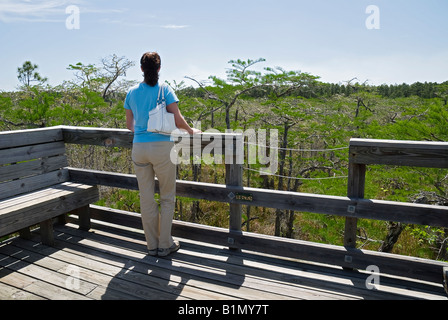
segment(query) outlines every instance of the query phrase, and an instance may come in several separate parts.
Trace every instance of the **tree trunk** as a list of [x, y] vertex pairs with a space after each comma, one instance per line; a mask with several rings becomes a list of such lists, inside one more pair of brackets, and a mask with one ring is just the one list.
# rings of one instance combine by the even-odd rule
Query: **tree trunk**
[[386, 238], [382, 244], [378, 251], [382, 252], [386, 252], [388, 253], [392, 252], [394, 246], [403, 230], [405, 226], [405, 225], [399, 222], [395, 223], [396, 222], [389, 222], [388, 231]]
[[231, 128], [230, 123], [230, 107], [232, 106], [226, 105], [225, 110], [225, 116], [226, 128], [229, 129]]
[[[280, 150], [279, 165], [279, 173], [278, 190], [284, 190], [284, 181], [283, 179], [285, 162], [286, 158], [286, 148], [288, 144], [288, 131], [290, 127], [286, 121], [284, 124], [284, 132], [283, 136], [282, 149]], [[283, 236], [285, 227], [284, 226], [284, 221], [285, 211], [280, 209], [276, 209], [275, 230], [275, 236]]]
[[437, 260], [448, 260], [448, 250], [447, 252], [448, 246], [448, 238], [445, 238], [443, 242], [442, 242], [438, 253]]

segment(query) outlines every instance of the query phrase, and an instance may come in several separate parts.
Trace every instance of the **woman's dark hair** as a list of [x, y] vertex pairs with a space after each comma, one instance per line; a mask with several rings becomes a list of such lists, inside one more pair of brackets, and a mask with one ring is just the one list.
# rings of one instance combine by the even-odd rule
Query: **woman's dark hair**
[[149, 85], [153, 87], [158, 83], [159, 77], [159, 71], [161, 64], [161, 59], [158, 53], [154, 52], [148, 52], [144, 54], [143, 55], [140, 62], [141, 62], [141, 66], [144, 73], [144, 82]]

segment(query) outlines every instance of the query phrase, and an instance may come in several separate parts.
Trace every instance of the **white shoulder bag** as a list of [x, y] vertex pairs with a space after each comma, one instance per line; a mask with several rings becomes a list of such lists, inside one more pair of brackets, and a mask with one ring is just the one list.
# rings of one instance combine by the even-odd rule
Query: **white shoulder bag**
[[173, 131], [177, 129], [175, 123], [174, 114], [170, 113], [166, 109], [166, 103], [163, 89], [165, 85], [161, 85], [159, 91], [157, 100], [157, 104], [156, 108], [150, 111], [149, 114], [148, 126], [147, 131], [157, 133], [170, 135]]

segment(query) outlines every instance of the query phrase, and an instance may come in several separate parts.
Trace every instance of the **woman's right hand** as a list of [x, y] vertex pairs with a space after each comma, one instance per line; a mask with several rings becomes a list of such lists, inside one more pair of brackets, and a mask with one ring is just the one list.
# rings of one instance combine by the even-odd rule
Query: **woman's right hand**
[[191, 128], [191, 132], [188, 133], [191, 135], [198, 134], [202, 133], [202, 131], [198, 129], [194, 128]]

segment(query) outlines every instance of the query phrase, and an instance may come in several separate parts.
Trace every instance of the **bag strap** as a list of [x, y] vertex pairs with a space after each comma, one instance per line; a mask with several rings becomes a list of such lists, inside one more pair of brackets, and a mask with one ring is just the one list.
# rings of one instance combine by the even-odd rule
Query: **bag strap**
[[[157, 102], [162, 101], [164, 102], [165, 101], [164, 88], [164, 84], [162, 84], [159, 89], [158, 98], [157, 97]], [[160, 99], [160, 97], [162, 94], [162, 99]]]

